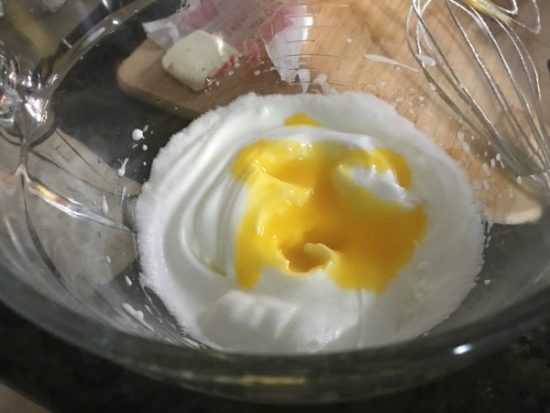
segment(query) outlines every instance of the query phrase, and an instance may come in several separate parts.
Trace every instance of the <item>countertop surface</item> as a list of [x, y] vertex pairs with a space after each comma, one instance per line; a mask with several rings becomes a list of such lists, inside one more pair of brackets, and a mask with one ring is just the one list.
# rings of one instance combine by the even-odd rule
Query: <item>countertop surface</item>
[[[0, 381], [54, 412], [97, 412], [101, 411], [156, 412], [284, 412], [288, 411], [337, 412], [367, 411], [371, 413], [407, 411], [412, 412], [550, 412], [550, 324], [541, 326], [502, 349], [439, 381], [395, 394], [360, 402], [323, 406], [296, 406], [280, 407], [249, 404], [210, 397], [141, 376], [59, 340], [16, 314], [0, 303]], [[128, 24], [124, 30], [106, 41], [106, 47], [95, 48], [68, 76], [60, 94], [57, 111], [62, 128], [91, 147], [102, 148], [105, 155], [115, 152], [109, 149], [109, 145], [116, 145], [116, 140], [109, 136], [107, 129], [101, 134], [99, 120], [118, 123], [123, 116], [159, 118], [167, 130], [182, 128], [182, 120], [159, 112], [132, 101], [115, 87], [114, 70], [93, 70], [99, 67], [113, 67], [144, 39], [139, 24]], [[95, 141], [86, 141], [86, 130], [94, 130]], [[85, 92], [90, 81], [96, 85], [92, 94]], [[104, 158], [106, 162], [116, 164], [116, 159]], [[134, 176], [135, 180], [143, 180], [143, 176]], [[131, 134], [130, 130], [118, 133]], [[89, 62], [94, 62], [93, 66], [87, 67]]]

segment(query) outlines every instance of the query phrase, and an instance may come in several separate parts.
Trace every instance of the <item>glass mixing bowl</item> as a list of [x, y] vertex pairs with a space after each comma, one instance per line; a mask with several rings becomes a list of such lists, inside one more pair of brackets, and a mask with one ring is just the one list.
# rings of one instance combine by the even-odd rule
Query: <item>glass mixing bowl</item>
[[[169, 17], [179, 10], [176, 20], [196, 11], [197, 1], [161, 0], [0, 0], [0, 298], [15, 311], [62, 338], [141, 373], [198, 390], [234, 398], [281, 403], [333, 401], [369, 397], [425, 382], [460, 367], [544, 319], [550, 307], [550, 232], [550, 215], [544, 205], [522, 193], [521, 187], [488, 158], [492, 155], [474, 144], [476, 138], [427, 83], [409, 52], [404, 25], [409, 6], [402, 0], [224, 2], [226, 9], [216, 13], [216, 1], [203, 1], [210, 11], [185, 22], [222, 35], [232, 42], [247, 40], [250, 53], [201, 92], [192, 93], [164, 73], [160, 65], [161, 47], [147, 38], [142, 24]], [[429, 134], [462, 165], [471, 178], [478, 199], [493, 223], [485, 250], [485, 264], [475, 287], [457, 311], [433, 330], [413, 340], [384, 347], [324, 355], [262, 356], [231, 354], [209, 349], [186, 334], [153, 291], [142, 285], [132, 211], [142, 183], [147, 180], [152, 159], [173, 133], [185, 127], [197, 114], [244, 93], [302, 93], [306, 88], [312, 93], [357, 90], [373, 93], [393, 104], [399, 112]], [[548, 25], [543, 24], [543, 32], [531, 41], [537, 66], [547, 79]], [[155, 42], [172, 42], [174, 33], [166, 22], [146, 26]], [[138, 128], [144, 131], [145, 140], [136, 144], [131, 133]], [[282, 20], [268, 20], [281, 9], [288, 11]], [[269, 43], [270, 57], [256, 53]], [[392, 58], [407, 66], [391, 64], [380, 57]]]

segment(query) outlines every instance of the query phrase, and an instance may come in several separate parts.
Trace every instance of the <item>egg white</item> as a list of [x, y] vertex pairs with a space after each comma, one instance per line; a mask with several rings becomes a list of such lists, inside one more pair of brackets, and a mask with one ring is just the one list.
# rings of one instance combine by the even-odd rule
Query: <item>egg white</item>
[[[233, 352], [281, 354], [336, 351], [383, 345], [412, 338], [421, 334], [447, 318], [468, 294], [483, 263], [483, 218], [465, 174], [451, 158], [385, 102], [368, 94], [349, 92], [332, 95], [259, 96], [252, 94], [241, 97], [229, 105], [205, 114], [172, 138], [155, 159], [149, 181], [144, 185], [137, 204], [138, 241], [144, 275], [143, 282], [157, 292], [180, 323], [193, 337], [211, 346]], [[391, 198], [405, 205], [421, 203], [428, 218], [426, 234], [408, 263], [380, 294], [367, 290], [348, 290], [340, 288], [320, 269], [304, 277], [290, 277], [272, 268], [265, 268], [257, 284], [250, 291], [239, 290], [235, 278], [234, 263], [235, 235], [246, 198], [245, 186], [231, 175], [230, 168], [233, 159], [241, 148], [259, 139], [292, 139], [300, 141], [331, 140], [366, 149], [383, 146], [398, 152], [408, 160], [413, 182], [406, 190], [400, 187], [391, 173], [380, 174], [375, 171], [352, 171], [352, 179], [374, 191], [378, 196]], [[322, 127], [283, 126], [284, 119], [297, 112], [304, 112], [321, 121]]]

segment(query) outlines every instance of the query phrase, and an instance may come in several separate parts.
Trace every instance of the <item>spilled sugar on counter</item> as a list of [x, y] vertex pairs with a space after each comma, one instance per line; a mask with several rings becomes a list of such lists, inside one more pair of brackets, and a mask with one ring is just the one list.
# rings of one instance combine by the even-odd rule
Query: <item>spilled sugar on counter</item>
[[182, 326], [193, 338], [215, 348], [238, 353], [283, 354], [338, 351], [378, 346], [414, 338], [446, 319], [468, 294], [483, 263], [484, 228], [482, 214], [467, 179], [460, 166], [384, 101], [363, 93], [344, 93], [331, 95], [259, 96], [252, 94], [241, 97], [229, 105], [207, 113], [172, 138], [155, 159], [150, 179], [144, 186], [137, 205], [138, 237], [144, 284], [154, 289]]

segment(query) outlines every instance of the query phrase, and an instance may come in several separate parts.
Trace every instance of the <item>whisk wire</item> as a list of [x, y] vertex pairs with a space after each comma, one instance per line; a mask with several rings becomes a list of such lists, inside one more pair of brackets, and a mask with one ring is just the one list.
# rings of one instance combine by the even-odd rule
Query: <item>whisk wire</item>
[[[417, 6], [412, 8], [407, 19], [408, 24], [410, 24], [414, 12], [418, 20], [416, 44], [416, 51], [409, 37], [408, 40], [409, 46], [414, 55], [419, 54], [423, 54], [426, 52], [422, 46], [420, 32], [427, 43], [428, 48], [432, 46], [431, 56], [443, 70], [440, 72], [460, 98], [462, 98], [477, 115], [483, 119], [484, 115], [473, 101], [473, 97], [464, 89], [460, 87], [460, 80], [452, 67], [445, 54], [435, 40], [432, 34], [427, 28], [426, 24], [422, 18], [425, 8], [420, 8], [418, 0], [414, 0], [413, 5]], [[444, 100], [468, 125], [476, 134], [482, 135], [483, 131], [479, 129], [478, 125], [462, 111], [455, 101], [450, 97], [427, 69], [421, 64], [424, 74], [430, 83]], [[425, 6], [426, 8], [433, 0], [428, 0]], [[491, 127], [489, 121], [486, 126]], [[434, 49], [436, 53], [433, 53]]]
[[[537, 148], [533, 147], [532, 140], [524, 131], [514, 111], [510, 105], [497, 81], [495, 80], [487, 66], [480, 55], [462, 24], [459, 21], [453, 9], [446, 3], [447, 8], [451, 16], [453, 21], [459, 30], [471, 53], [477, 65], [480, 69], [492, 92], [499, 104], [502, 111], [508, 115], [505, 118], [515, 136], [521, 136], [523, 142], [525, 142], [533, 154], [538, 157], [538, 153]], [[513, 86], [523, 110], [530, 113], [530, 109], [527, 104], [521, 88], [519, 88], [517, 81], [508, 63], [504, 57], [501, 48], [487, 24], [480, 14], [477, 10], [469, 10], [464, 7], [453, 0], [449, 2], [455, 4], [473, 17], [481, 29], [486, 38], [489, 39], [500, 59]], [[526, 116], [532, 129], [536, 129], [531, 116]], [[495, 133], [500, 134], [498, 129], [494, 128]], [[515, 150], [521, 150], [514, 143]], [[504, 24], [497, 19], [498, 24], [502, 25]]]
[[[488, 144], [492, 144], [512, 171], [523, 178], [532, 191], [540, 191], [542, 184], [547, 194], [548, 185], [546, 177], [550, 164], [550, 138], [543, 117], [540, 80], [533, 57], [513, 26], [521, 27], [535, 34], [541, 30], [541, 20], [537, 0], [530, 1], [535, 18], [534, 26], [519, 20], [518, 0], [512, 0], [509, 8], [496, 5], [490, 0], [442, 0], [444, 13], [427, 14], [427, 10], [435, 4], [435, 0], [413, 0], [407, 19], [408, 45], [428, 80], [444, 100], [477, 135], [487, 138]], [[456, 50], [457, 42], [465, 47], [458, 53], [465, 53], [463, 61], [453, 55], [452, 62], [441, 38], [442, 31], [444, 38], [454, 44], [453, 54]], [[471, 62], [472, 67], [480, 76], [476, 79], [469, 73], [464, 79], [457, 62], [462, 66]], [[448, 22], [444, 30], [435, 31], [439, 36], [434, 36], [429, 20], [434, 18], [441, 27], [446, 18]], [[421, 55], [428, 55], [437, 63], [434, 67], [424, 65]], [[472, 21], [474, 25], [466, 25], [464, 20]]]
[[[424, 11], [416, 8], [415, 11], [424, 30], [424, 34], [430, 39], [430, 44], [434, 47], [437, 52], [436, 60], [438, 64], [443, 70], [440, 72], [456, 93], [479, 118], [481, 122], [500, 143], [502, 139], [498, 131], [467, 88], [465, 88], [453, 67], [435, 39], [432, 34], [427, 28], [421, 14]], [[429, 81], [431, 81], [445, 101], [449, 104], [474, 131], [482, 137], [486, 132], [479, 129], [476, 123], [461, 110], [453, 99], [444, 91], [439, 82], [436, 81], [428, 70], [422, 66], [423, 70]], [[505, 146], [503, 149], [504, 154], [509, 156], [516, 163], [520, 163], [513, 153], [508, 154]], [[421, 45], [418, 52], [423, 52]]]
[[[542, 112], [542, 95], [540, 85], [540, 78], [533, 58], [517, 34], [507, 26], [503, 26], [503, 28], [510, 36], [513, 40], [513, 43], [521, 59], [523, 67], [527, 76], [532, 93], [536, 98], [538, 104], [534, 105], [534, 109], [536, 113], [535, 119], [544, 119], [544, 116]], [[538, 121], [538, 129], [541, 131], [537, 135], [542, 148], [544, 148], [547, 154], [547, 160], [550, 160], [550, 147], [547, 146], [548, 142], [547, 137], [549, 136], [545, 121]]]
[[[516, 92], [521, 98], [522, 107], [529, 115], [527, 118], [533, 135], [526, 141], [529, 143], [533, 141], [537, 144], [534, 154], [542, 156], [541, 161], [543, 165], [550, 165], [550, 149], [547, 144], [545, 146], [545, 137], [549, 136], [544, 122], [536, 122], [537, 119], [543, 119], [541, 104], [542, 97], [540, 87], [540, 82], [538, 73], [535, 69], [535, 64], [531, 55], [517, 34], [507, 26], [498, 22], [502, 30], [507, 32], [518, 55], [532, 95], [538, 102], [539, 104], [529, 105], [526, 96], [514, 77], [513, 81]], [[509, 74], [512, 78], [512, 71], [501, 49], [499, 48], [499, 55]]]

